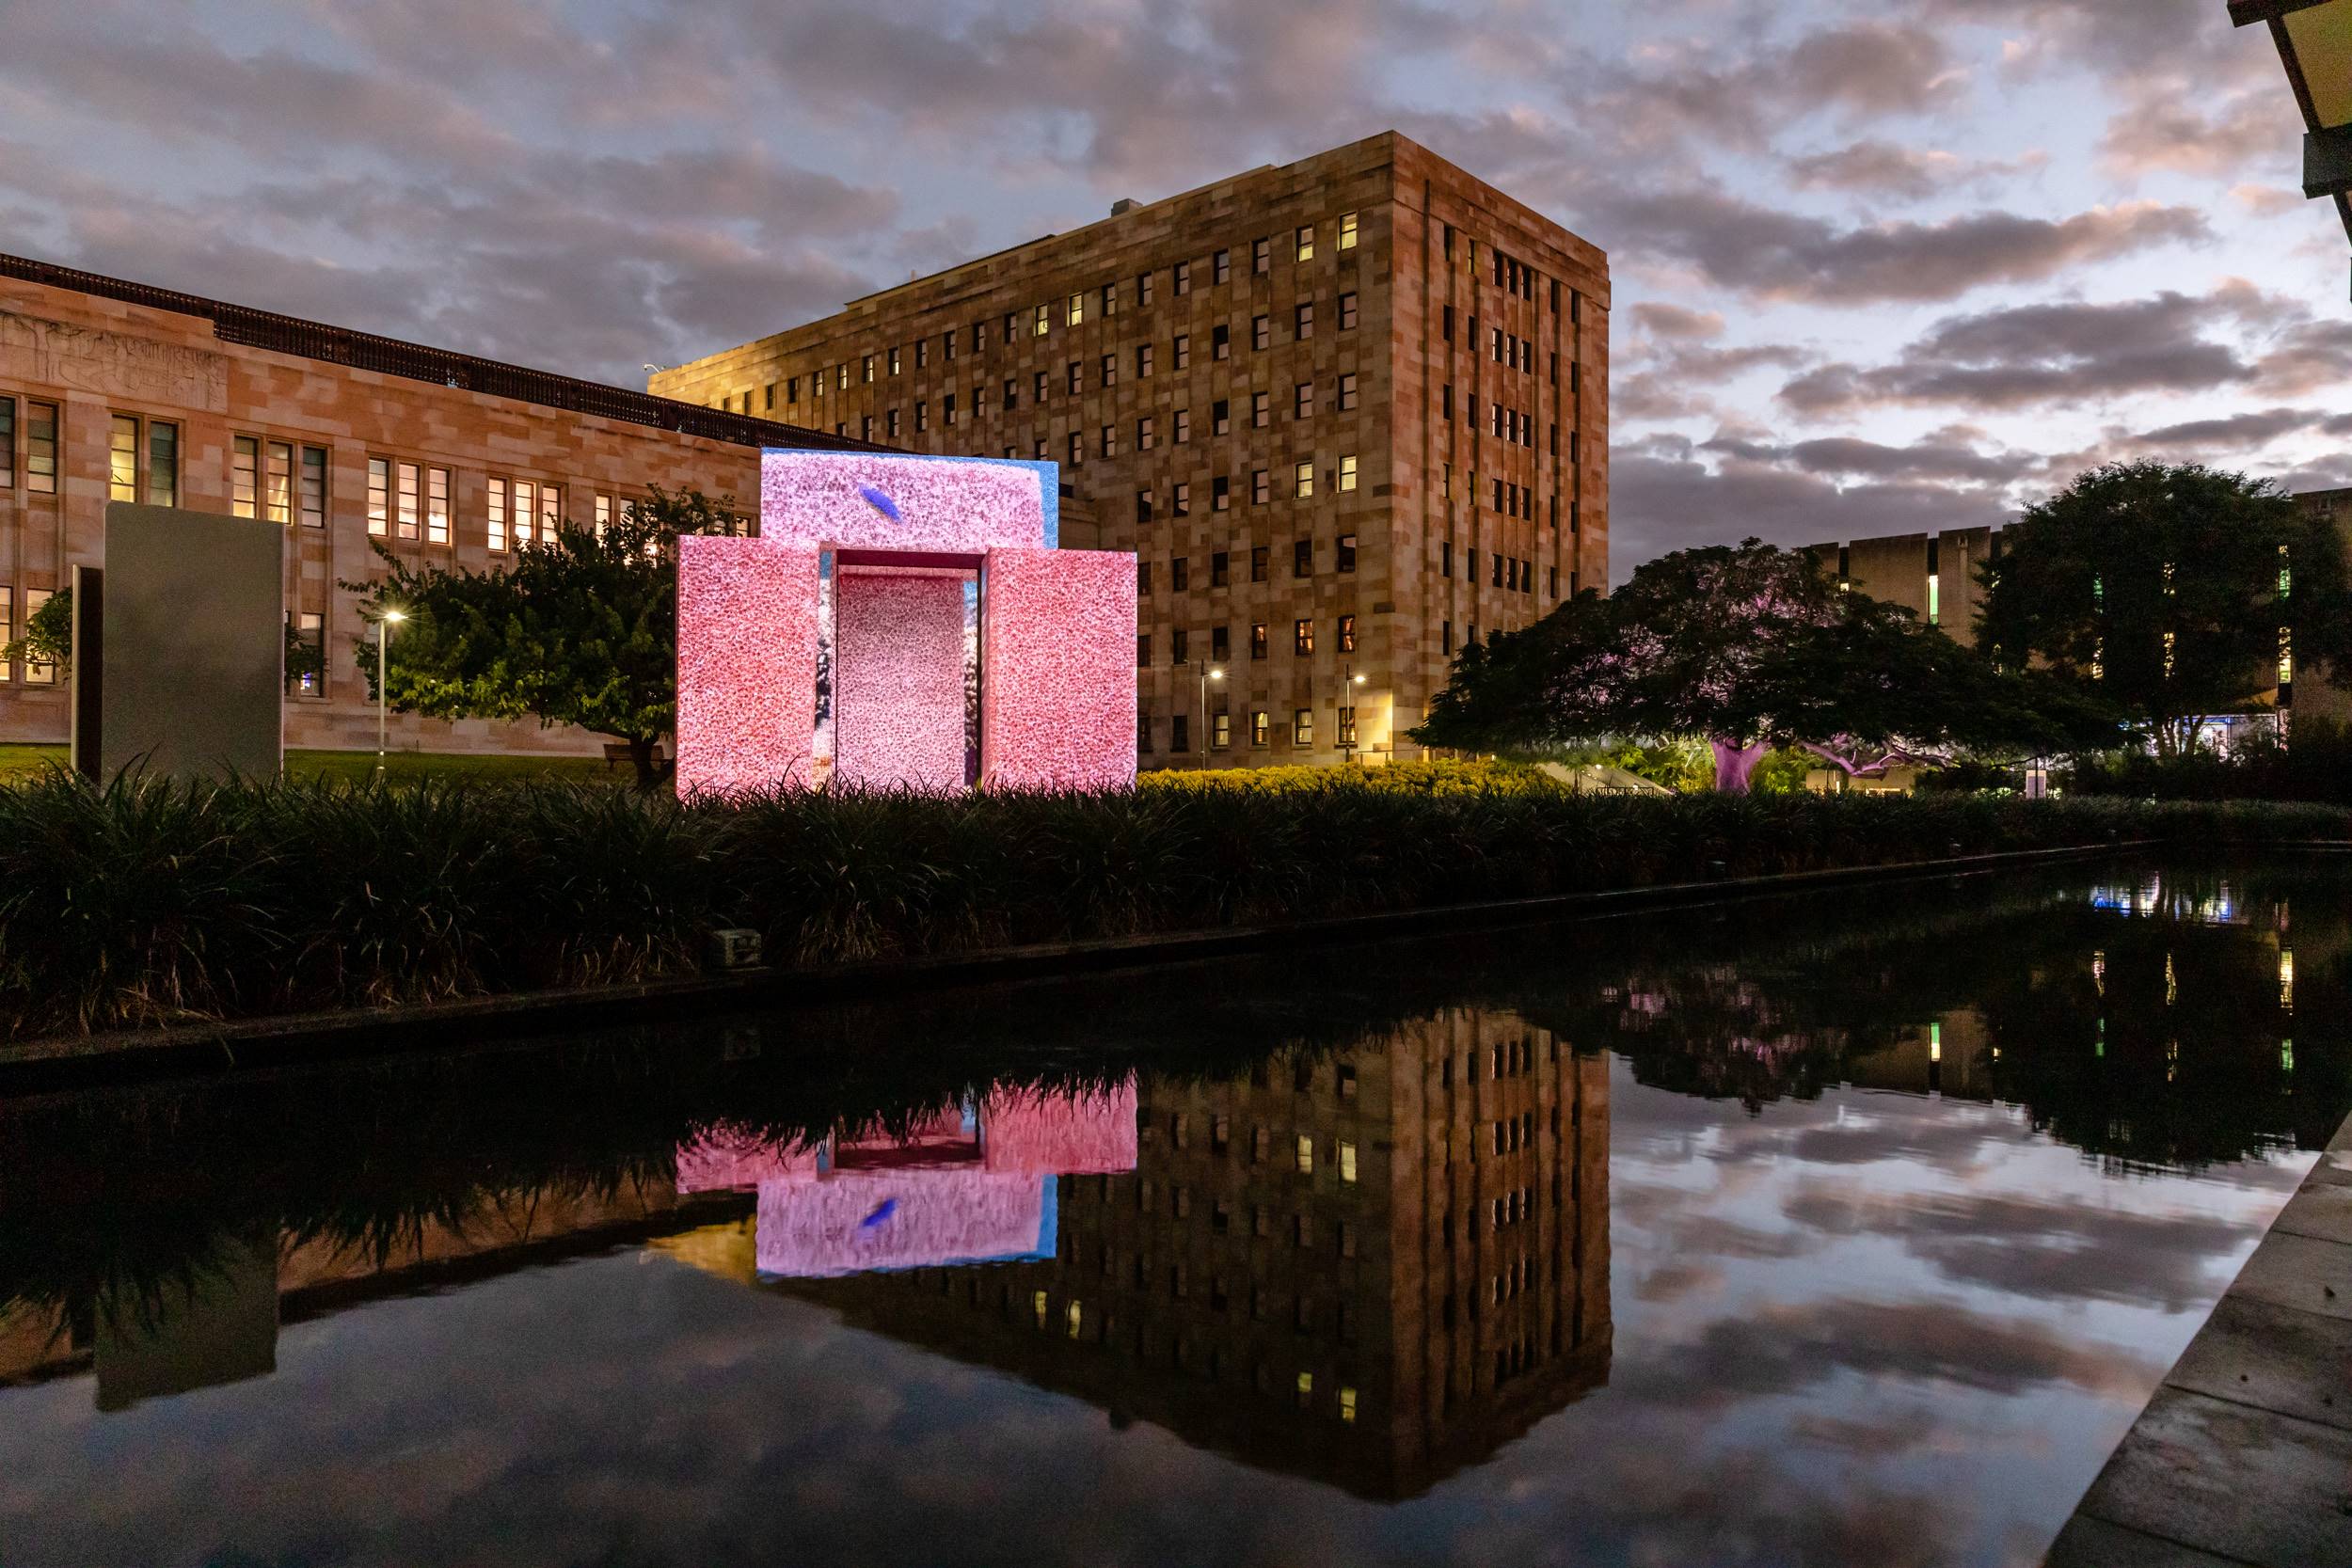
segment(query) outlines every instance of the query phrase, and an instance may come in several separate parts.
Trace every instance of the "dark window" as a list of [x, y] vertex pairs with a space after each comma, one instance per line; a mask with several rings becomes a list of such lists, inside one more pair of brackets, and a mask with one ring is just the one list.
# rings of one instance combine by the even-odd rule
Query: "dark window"
[[1153, 498], [1150, 490], [1138, 490], [1136, 496], [1136, 512], [1137, 524], [1150, 524], [1153, 519]]
[[1136, 723], [1136, 749], [1139, 753], [1149, 752], [1152, 749], [1151, 720], [1147, 715], [1138, 714]]
[[1254, 582], [1263, 582], [1269, 579], [1269, 547], [1264, 546], [1254, 546], [1250, 552], [1250, 580]]
[[1188, 558], [1176, 558], [1171, 562], [1170, 581], [1172, 591], [1180, 593], [1187, 591], [1189, 584], [1189, 564]]
[[1136, 451], [1151, 451], [1156, 444], [1156, 420], [1152, 418], [1147, 417], [1138, 420], [1136, 433]]
[[1343, 573], [1353, 573], [1357, 566], [1357, 535], [1352, 533], [1339, 535], [1337, 543], [1337, 553], [1336, 569]]
[[1230, 327], [1221, 324], [1213, 327], [1212, 341], [1212, 356], [1214, 361], [1226, 361], [1230, 356]]
[[1211, 587], [1217, 588], [1228, 586], [1230, 579], [1230, 554], [1225, 551], [1215, 551], [1211, 557]]
[[1083, 376], [1082, 367], [1079, 361], [1073, 360], [1069, 362], [1066, 368], [1067, 391], [1072, 395], [1075, 395], [1082, 391]]
[[1155, 349], [1153, 344], [1146, 343], [1137, 346], [1136, 351], [1136, 372], [1138, 376], [1148, 376], [1153, 373], [1155, 367]]
[[[1188, 260], [1175, 264], [1173, 270], [1173, 292], [1180, 296], [1188, 295], [1191, 291], [1191, 277], [1192, 264]], [[1148, 290], [1148, 278], [1146, 284]]]
[[1441, 542], [1440, 552], [1440, 576], [1447, 578], [1453, 578], [1453, 545], [1451, 541]]
[[[1138, 306], [1148, 307], [1153, 303], [1154, 292], [1154, 275], [1148, 271], [1137, 276], [1136, 293]], [[1179, 271], [1180, 277], [1184, 275], [1186, 264], [1180, 264]]]
[[1049, 384], [1047, 372], [1041, 370], [1034, 372], [1032, 393], [1034, 402], [1041, 404], [1047, 400]]
[[1295, 576], [1301, 578], [1311, 576], [1312, 571], [1313, 546], [1311, 540], [1302, 539], [1295, 542], [1294, 548]]
[[1313, 395], [1311, 383], [1303, 382], [1296, 384], [1295, 390], [1294, 414], [1295, 419], [1306, 419], [1311, 417], [1313, 410]]
[[1187, 629], [1179, 627], [1171, 632], [1171, 664], [1182, 666], [1189, 660], [1189, 637]]
[[1441, 652], [1446, 655], [1452, 655], [1454, 643], [1452, 624], [1450, 620], [1441, 621]]
[[1263, 351], [1270, 347], [1270, 318], [1263, 313], [1252, 318], [1252, 342], [1253, 350]]
[[1214, 253], [1212, 260], [1214, 282], [1220, 285], [1229, 283], [1231, 275], [1231, 264], [1230, 250], [1220, 249]]
[[1343, 331], [1354, 330], [1358, 325], [1358, 294], [1352, 291], [1342, 294], [1339, 301], [1339, 328]]
[[1189, 483], [1185, 482], [1176, 482], [1172, 487], [1171, 497], [1172, 514], [1177, 516], [1185, 516], [1189, 515]]
[[1172, 439], [1177, 443], [1184, 443], [1189, 441], [1190, 426], [1188, 410], [1179, 409], [1172, 414]]
[[1263, 505], [1270, 501], [1270, 470], [1261, 468], [1252, 471], [1252, 503]]
[[1149, 596], [1152, 591], [1152, 562], [1146, 560], [1137, 560], [1137, 592], [1139, 596]]
[[1229, 476], [1213, 477], [1212, 485], [1213, 510], [1218, 512], [1229, 511], [1231, 504], [1231, 488]]
[[1260, 238], [1253, 242], [1252, 258], [1253, 274], [1265, 275], [1270, 271], [1271, 250], [1271, 238]]
[[1231, 430], [1230, 400], [1218, 399], [1213, 404], [1213, 435], [1220, 436], [1229, 435]]
[[1441, 338], [1449, 343], [1454, 341], [1455, 308], [1449, 304], [1442, 307], [1441, 323]]
[[1295, 307], [1295, 336], [1299, 339], [1307, 339], [1312, 336], [1314, 328], [1314, 307], [1312, 301], [1302, 301]]
[[1177, 371], [1184, 371], [1190, 367], [1190, 334], [1177, 334], [1172, 341], [1172, 367]]
[[1220, 625], [1212, 628], [1211, 655], [1214, 660], [1220, 662], [1230, 658], [1230, 626]]
[[1251, 404], [1251, 420], [1253, 428], [1267, 428], [1270, 424], [1270, 393], [1262, 391], [1252, 393]]
[[1002, 390], [1002, 407], [1009, 412], [1014, 410], [1018, 405], [1018, 384], [1016, 379], [1009, 377], [1004, 381]]
[[1118, 381], [1118, 360], [1116, 355], [1106, 354], [1101, 356], [1099, 369], [1101, 383], [1105, 388], [1115, 386]]
[[1343, 411], [1353, 411], [1359, 407], [1359, 375], [1354, 372], [1343, 372], [1339, 379], [1338, 407]]
[[1136, 636], [1136, 665], [1140, 668], [1149, 666], [1152, 661], [1151, 655], [1152, 638], [1147, 632]]

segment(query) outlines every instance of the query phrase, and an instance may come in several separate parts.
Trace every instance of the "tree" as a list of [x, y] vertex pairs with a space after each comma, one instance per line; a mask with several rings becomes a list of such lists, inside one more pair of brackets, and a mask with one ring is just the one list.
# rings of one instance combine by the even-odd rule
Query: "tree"
[[1414, 738], [1432, 746], [1518, 752], [1613, 737], [1704, 740], [1714, 753], [1716, 789], [1744, 794], [1758, 761], [1775, 746], [1800, 746], [1853, 774], [1965, 749], [2013, 745], [2028, 751], [2063, 750], [2103, 732], [2100, 713], [2047, 678], [2008, 674], [1914, 619], [1906, 609], [1837, 588], [1809, 552], [1788, 552], [1750, 539], [1739, 546], [1682, 550], [1645, 564], [1611, 598], [1587, 590], [1534, 626], [1466, 649]]
[[2002, 553], [1980, 568], [1986, 594], [1979, 641], [1997, 660], [2016, 668], [2037, 660], [2058, 678], [2111, 703], [2169, 758], [2193, 750], [2201, 718], [2247, 712], [2276, 681], [2281, 655], [2291, 650], [2299, 679], [2325, 675], [2339, 686], [2352, 676], [2352, 615], [2343, 549], [2328, 521], [2302, 511], [2276, 483], [2192, 465], [2144, 461], [2094, 467], [2002, 532]]
[[[388, 693], [391, 707], [437, 718], [538, 719], [544, 726], [565, 722], [625, 743], [642, 787], [666, 781], [675, 761], [659, 758], [660, 741], [675, 728], [676, 660], [676, 539], [683, 534], [742, 532], [743, 519], [696, 490], [672, 496], [658, 489], [597, 531], [567, 523], [549, 540], [523, 546], [513, 564], [485, 573], [406, 563], [378, 544], [387, 575], [379, 583], [343, 585], [365, 595], [368, 617], [397, 608], [405, 618], [389, 649]], [[373, 686], [377, 663], [373, 640], [356, 641], [358, 663]]]
[[[0, 646], [0, 662], [14, 660], [55, 665], [61, 673], [71, 667], [72, 653], [72, 589], [67, 588], [56, 592], [26, 619], [24, 635]], [[284, 634], [285, 678], [289, 682], [321, 673], [324, 667], [323, 650], [299, 635], [289, 620]]]

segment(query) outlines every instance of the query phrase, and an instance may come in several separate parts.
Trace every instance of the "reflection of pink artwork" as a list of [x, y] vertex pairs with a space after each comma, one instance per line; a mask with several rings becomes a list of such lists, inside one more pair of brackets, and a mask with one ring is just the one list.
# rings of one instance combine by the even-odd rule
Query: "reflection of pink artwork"
[[974, 1103], [943, 1106], [911, 1119], [895, 1134], [872, 1128], [840, 1131], [818, 1146], [765, 1141], [716, 1125], [678, 1148], [676, 1182], [681, 1193], [757, 1186], [755, 1259], [763, 1274], [803, 1276], [1035, 1256], [1051, 1251], [1055, 1239], [1055, 1182], [1061, 1174], [1114, 1174], [1134, 1169], [1136, 1154], [1136, 1089], [1133, 1078], [1101, 1093], [1057, 1095], [1021, 1089], [993, 1089]]
[[[1134, 556], [1054, 548], [1058, 485], [1050, 465], [863, 453], [768, 452], [763, 457], [761, 537], [683, 540], [680, 551], [678, 779], [680, 790], [741, 791], [812, 781], [817, 645], [831, 637], [834, 770], [846, 782], [947, 792], [965, 779], [965, 660], [977, 655], [983, 783], [1001, 787], [1125, 788], [1134, 784], [1136, 700], [1130, 657], [1136, 613]], [[982, 629], [975, 651], [964, 639], [963, 579], [977, 572]], [[828, 558], [834, 574], [829, 626], [818, 582]]]
[[966, 725], [964, 678], [965, 587], [962, 575], [899, 575], [845, 570], [837, 577], [835, 595], [834, 778], [879, 788], [904, 785], [935, 793], [960, 789], [965, 782]]
[[[676, 718], [676, 786], [681, 793], [769, 787], [796, 773], [805, 780], [813, 748], [816, 705], [818, 550], [764, 540], [690, 535], [678, 541], [679, 660]], [[738, 628], [739, 636], [684, 635], [688, 628]]]
[[1135, 778], [1136, 695], [1131, 659], [1136, 615], [1136, 587], [1132, 557], [1111, 553], [1005, 549], [990, 554], [983, 653], [987, 682], [982, 721], [982, 780], [993, 787], [1096, 789], [1132, 786]]

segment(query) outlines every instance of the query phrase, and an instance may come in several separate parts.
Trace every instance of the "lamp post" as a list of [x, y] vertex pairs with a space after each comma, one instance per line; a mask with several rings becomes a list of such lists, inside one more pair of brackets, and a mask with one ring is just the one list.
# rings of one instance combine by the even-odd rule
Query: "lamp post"
[[405, 612], [395, 609], [386, 609], [377, 616], [379, 659], [378, 685], [379, 707], [378, 743], [375, 777], [381, 783], [386, 773], [388, 714], [388, 646], [391, 625], [405, 620]]
[[1199, 677], [1198, 732], [1194, 750], [1201, 767], [1205, 769], [1208, 746], [1206, 702], [1206, 687], [1211, 680], [1222, 681], [1226, 675], [1222, 667], [1197, 659], [1190, 661]]
[[1334, 721], [1335, 740], [1341, 752], [1343, 764], [1352, 760], [1352, 754], [1357, 749], [1353, 737], [1349, 735], [1344, 717], [1353, 707], [1354, 689], [1366, 684], [1366, 676], [1352, 672], [1352, 665], [1343, 665]]

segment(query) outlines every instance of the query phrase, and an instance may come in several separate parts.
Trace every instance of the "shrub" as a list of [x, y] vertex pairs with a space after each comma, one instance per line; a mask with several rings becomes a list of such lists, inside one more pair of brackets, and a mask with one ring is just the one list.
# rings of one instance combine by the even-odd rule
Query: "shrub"
[[0, 1036], [16, 1037], [648, 978], [690, 969], [702, 933], [719, 924], [760, 929], [773, 963], [807, 964], [1370, 912], [1492, 899], [2144, 838], [2188, 844], [2346, 837], [2342, 809], [1961, 796], [1581, 796], [1534, 769], [1508, 764], [1422, 763], [1382, 768], [1153, 775], [1132, 794], [984, 794], [954, 799], [844, 790], [684, 801], [590, 787], [477, 779], [380, 787], [336, 781], [220, 786], [127, 776], [95, 788], [57, 770], [0, 790]]

